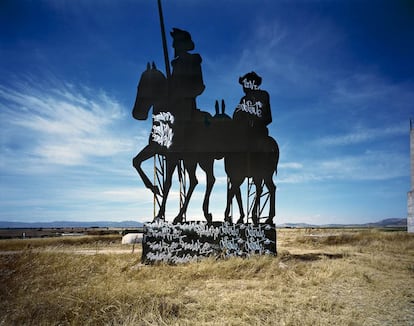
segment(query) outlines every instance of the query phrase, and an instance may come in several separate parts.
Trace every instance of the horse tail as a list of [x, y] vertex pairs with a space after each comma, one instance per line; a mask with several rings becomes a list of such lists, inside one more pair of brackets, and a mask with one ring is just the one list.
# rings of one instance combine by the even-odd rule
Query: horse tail
[[278, 169], [279, 157], [280, 153], [279, 148], [277, 141], [272, 138], [273, 142], [273, 150], [272, 150], [274, 154], [274, 164], [275, 162], [274, 169], [275, 173], [277, 176]]

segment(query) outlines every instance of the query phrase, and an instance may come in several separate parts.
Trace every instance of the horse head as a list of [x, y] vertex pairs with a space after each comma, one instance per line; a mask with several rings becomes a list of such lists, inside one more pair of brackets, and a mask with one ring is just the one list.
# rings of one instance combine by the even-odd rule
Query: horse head
[[135, 102], [132, 113], [133, 117], [138, 120], [146, 120], [148, 117], [149, 108], [153, 107], [154, 110], [163, 103], [165, 103], [167, 98], [167, 82], [166, 78], [161, 71], [157, 69], [154, 63], [152, 63], [152, 67], [148, 62], [147, 69], [142, 73], [137, 89], [137, 94]]

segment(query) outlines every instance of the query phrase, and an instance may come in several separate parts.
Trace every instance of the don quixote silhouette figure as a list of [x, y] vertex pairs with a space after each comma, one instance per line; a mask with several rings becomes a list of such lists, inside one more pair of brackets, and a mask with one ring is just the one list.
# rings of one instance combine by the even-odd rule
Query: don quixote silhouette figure
[[189, 178], [189, 186], [183, 205], [172, 223], [181, 223], [184, 218], [191, 196], [198, 182], [196, 175], [197, 164], [203, 169], [206, 175], [206, 190], [202, 207], [205, 219], [210, 224], [213, 220], [212, 215], [209, 211], [209, 199], [215, 182], [214, 171], [214, 160], [224, 158], [225, 168], [229, 183], [225, 213], [225, 222], [233, 223], [230, 211], [232, 198], [236, 197], [239, 208], [240, 217], [236, 223], [243, 223], [244, 213], [240, 188], [246, 177], [252, 177], [256, 190], [252, 217], [254, 225], [260, 223], [257, 211], [264, 184], [270, 194], [269, 213], [265, 223], [272, 224], [275, 216], [275, 195], [276, 187], [273, 181], [273, 176], [277, 171], [279, 156], [279, 149], [276, 141], [268, 135], [267, 125], [272, 122], [269, 94], [259, 88], [263, 79], [254, 72], [248, 73], [238, 79], [245, 94], [236, 107], [232, 119], [225, 113], [223, 100], [221, 114], [217, 100], [215, 105], [216, 111], [214, 116], [197, 108], [196, 99], [205, 89], [201, 67], [202, 60], [200, 54], [190, 53], [196, 48], [189, 32], [176, 28], [170, 33], [173, 40], [174, 58], [171, 63], [173, 68], [171, 74], [160, 1], [158, 1], [167, 77], [153, 64], [148, 63], [139, 81], [136, 98], [132, 113], [134, 118], [140, 120], [147, 120], [152, 107], [152, 129], [148, 143], [133, 160], [133, 165], [147, 188], [156, 195], [160, 195], [160, 189], [152, 183], [141, 167], [142, 162], [158, 154], [164, 156], [166, 164], [161, 205], [154, 220], [165, 219], [165, 211], [168, 194], [172, 184], [172, 176], [181, 159]]

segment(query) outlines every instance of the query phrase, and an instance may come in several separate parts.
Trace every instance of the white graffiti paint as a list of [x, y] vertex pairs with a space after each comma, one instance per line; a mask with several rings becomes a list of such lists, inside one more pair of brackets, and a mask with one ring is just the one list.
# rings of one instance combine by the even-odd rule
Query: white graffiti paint
[[203, 237], [211, 237], [215, 240], [217, 239], [220, 233], [220, 228], [217, 228], [213, 226], [210, 226], [206, 224], [191, 223], [189, 224], [183, 224], [179, 227], [183, 230], [196, 232], [198, 236]]
[[147, 259], [157, 262], [167, 262], [172, 258], [172, 254], [167, 252], [162, 251], [160, 252], [149, 252], [147, 255]]
[[220, 248], [225, 251], [230, 251], [238, 252], [239, 250], [239, 245], [237, 240], [226, 236], [221, 239], [220, 242]]
[[213, 250], [210, 244], [205, 242], [203, 243], [198, 240], [196, 241], [192, 240], [191, 243], [184, 242], [180, 243], [181, 248], [184, 250], [195, 251], [199, 253], [201, 255], [207, 255], [213, 251]]
[[159, 122], [164, 122], [162, 123], [170, 122], [172, 125], [174, 122], [174, 116], [169, 112], [161, 112], [153, 116], [154, 121]]
[[271, 254], [275, 248], [272, 244], [276, 243], [268, 238], [266, 233], [272, 230], [271, 226], [265, 225], [254, 226], [250, 224], [232, 225], [227, 223], [223, 223], [215, 226], [197, 222], [182, 224], [172, 224], [162, 221], [151, 223], [145, 225], [146, 230], [143, 243], [146, 253], [146, 261], [157, 262], [180, 263], [184, 263], [198, 260], [209, 255], [240, 256], [247, 257], [256, 254]]
[[250, 238], [249, 241], [246, 241], [245, 246], [245, 250], [251, 254], [255, 253], [262, 254], [262, 252], [264, 249], [262, 245], [261, 246], [260, 241], [254, 238]]
[[265, 232], [261, 225], [257, 226], [259, 227], [255, 227], [252, 225], [248, 225], [245, 229], [245, 233], [246, 237], [256, 237], [265, 238]]
[[262, 117], [262, 111], [263, 103], [260, 101], [252, 102], [254, 101], [243, 99], [242, 102], [237, 105], [236, 112], [242, 111], [250, 114], [255, 115], [260, 118]]
[[256, 81], [254, 80], [249, 80], [246, 78], [242, 80], [243, 84], [243, 87], [248, 89], [257, 90], [260, 88], [258, 87], [260, 86], [256, 85]]
[[172, 230], [160, 229], [155, 229], [149, 228], [148, 231], [147, 235], [151, 237], [159, 238], [161, 239], [165, 239], [169, 241], [175, 240], [180, 238], [181, 234], [182, 233], [178, 230], [170, 229]]
[[171, 262], [174, 264], [186, 263], [190, 262], [197, 261], [201, 258], [197, 255], [186, 254], [186, 255], [179, 257], [181, 256], [175, 256], [171, 258]]
[[153, 141], [159, 144], [168, 148], [172, 145], [174, 133], [173, 132], [172, 125], [174, 122], [174, 116], [169, 112], [161, 112], [153, 116], [153, 125], [151, 135]]
[[227, 223], [224, 223], [220, 228], [221, 234], [226, 235], [234, 236], [238, 236], [239, 235], [239, 231], [236, 226], [237, 225], [231, 225]]

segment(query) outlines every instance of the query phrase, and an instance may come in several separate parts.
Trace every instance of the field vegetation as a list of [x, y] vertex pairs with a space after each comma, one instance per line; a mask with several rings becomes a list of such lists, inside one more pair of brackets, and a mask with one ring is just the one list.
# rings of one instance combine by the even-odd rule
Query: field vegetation
[[[0, 325], [414, 325], [414, 235], [403, 232], [386, 232], [378, 230], [330, 230], [324, 229], [278, 230], [278, 257], [263, 256], [246, 259], [233, 258], [224, 260], [212, 257], [196, 263], [174, 266], [167, 265], [147, 266], [140, 264], [140, 248], [136, 247], [134, 253], [130, 245], [120, 247], [120, 237], [92, 237], [25, 240], [0, 240]], [[90, 250], [87, 256], [84, 250]]]
[[116, 235], [77, 236], [68, 236], [58, 237], [40, 238], [14, 239], [0, 240], [0, 252], [11, 251], [34, 250], [36, 249], [57, 251], [62, 250], [70, 250], [75, 251], [80, 248], [91, 249], [96, 249], [96, 247], [103, 249], [108, 249], [116, 247], [121, 247], [121, 240], [122, 236], [114, 234]]

